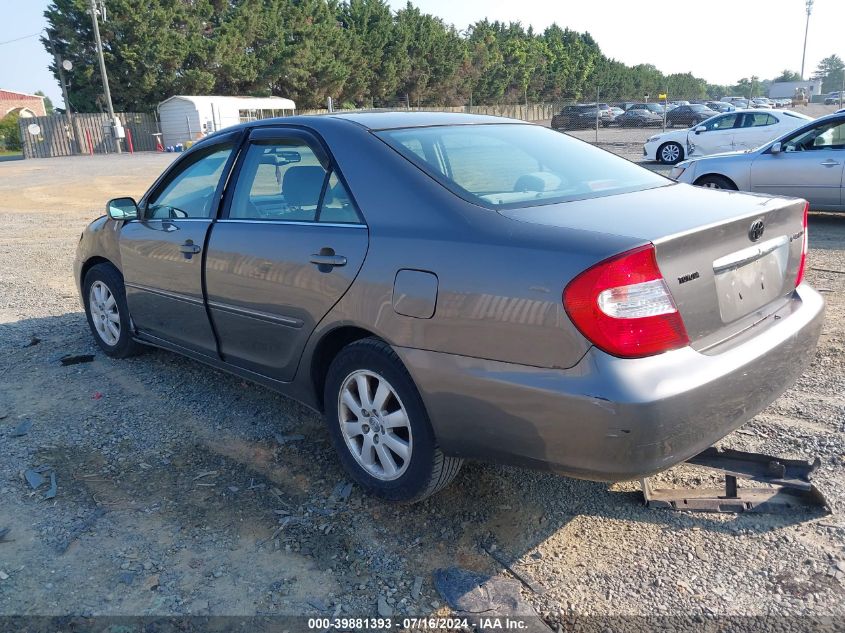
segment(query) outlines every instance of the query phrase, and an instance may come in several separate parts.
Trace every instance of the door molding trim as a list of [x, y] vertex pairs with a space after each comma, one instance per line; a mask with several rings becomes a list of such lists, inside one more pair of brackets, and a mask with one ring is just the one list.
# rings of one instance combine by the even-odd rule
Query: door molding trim
[[241, 307], [226, 303], [208, 300], [208, 305], [210, 309], [225, 312], [239, 316], [281, 325], [295, 329], [301, 329], [304, 325], [304, 321], [299, 319]]
[[157, 295], [191, 304], [193, 305], [204, 306], [204, 300], [191, 296], [164, 290], [132, 282], [124, 282], [125, 287]]

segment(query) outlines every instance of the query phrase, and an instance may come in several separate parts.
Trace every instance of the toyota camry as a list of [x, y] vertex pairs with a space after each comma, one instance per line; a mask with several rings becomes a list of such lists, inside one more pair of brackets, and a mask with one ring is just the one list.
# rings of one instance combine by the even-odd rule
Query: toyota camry
[[417, 501], [447, 485], [466, 458], [506, 462], [594, 480], [626, 480], [661, 471], [705, 449], [748, 420], [790, 386], [811, 358], [822, 323], [823, 300], [803, 279], [807, 248], [807, 210], [804, 200], [715, 191], [674, 182], [581, 141], [543, 127], [503, 118], [440, 113], [357, 113], [254, 121], [210, 135], [179, 157], [138, 201], [116, 197], [80, 236], [74, 272], [93, 337], [107, 356], [126, 357], [149, 345], [167, 349], [266, 386], [321, 412], [342, 465], [367, 491], [393, 501]]

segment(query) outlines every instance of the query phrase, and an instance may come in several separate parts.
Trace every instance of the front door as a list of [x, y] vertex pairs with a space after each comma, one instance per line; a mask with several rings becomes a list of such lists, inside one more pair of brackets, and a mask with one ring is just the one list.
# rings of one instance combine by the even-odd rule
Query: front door
[[845, 119], [835, 119], [826, 121], [792, 135], [781, 143], [782, 151], [776, 154], [765, 152], [754, 161], [751, 168], [751, 186], [753, 191], [777, 195], [806, 198], [814, 210], [837, 209], [843, 204], [842, 194], [843, 174], [845, 167]]
[[694, 148], [692, 155], [699, 156], [731, 151], [734, 149], [734, 127], [738, 120], [739, 115], [735, 113], [729, 113], [719, 117], [715, 117], [703, 124], [704, 131], [694, 131], [699, 128], [692, 129], [688, 136], [689, 142]]
[[207, 234], [218, 209], [224, 178], [231, 166], [234, 147], [239, 135], [234, 134], [207, 148], [188, 154], [175, 165], [141, 204], [142, 218], [122, 226], [120, 237], [120, 253], [129, 309], [134, 324], [140, 334], [174, 344], [211, 356], [217, 356], [216, 342], [205, 308], [202, 284], [203, 253]]
[[206, 280], [208, 304], [224, 360], [242, 368], [283, 382], [293, 378], [306, 342], [317, 324], [349, 288], [364, 260], [368, 245], [368, 232], [341, 176], [322, 145], [312, 135], [300, 130], [276, 127], [252, 130], [249, 144], [233, 176], [234, 185], [226, 195], [224, 216], [213, 227], [208, 243]]

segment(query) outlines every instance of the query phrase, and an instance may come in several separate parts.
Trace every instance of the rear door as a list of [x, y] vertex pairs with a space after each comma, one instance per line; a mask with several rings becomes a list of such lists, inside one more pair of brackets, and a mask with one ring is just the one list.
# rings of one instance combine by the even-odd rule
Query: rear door
[[700, 131], [691, 130], [689, 134], [689, 144], [694, 147], [692, 155], [706, 155], [734, 150], [734, 140], [735, 132], [734, 128], [738, 121], [740, 115], [734, 112], [715, 117], [703, 124], [704, 130]]
[[837, 209], [843, 204], [842, 189], [845, 166], [845, 118], [827, 120], [795, 134], [782, 142], [782, 151], [776, 155], [766, 151], [752, 163], [750, 180], [752, 191], [777, 195], [800, 197], [808, 200], [814, 209]]
[[297, 128], [274, 127], [253, 130], [227, 190], [224, 215], [214, 226], [208, 242], [206, 278], [208, 304], [224, 360], [236, 366], [283, 382], [293, 379], [304, 346], [313, 329], [350, 286], [364, 260], [368, 245], [368, 230], [337, 167], [323, 145], [312, 134]]
[[218, 210], [224, 182], [234, 160], [234, 150], [240, 138], [240, 132], [222, 137], [213, 144], [191, 152], [179, 160], [141, 203], [142, 218], [125, 224], [120, 231], [120, 253], [129, 309], [135, 326], [141, 334], [212, 356], [217, 356], [215, 340], [204, 304], [202, 284], [202, 265], [206, 236]]
[[776, 137], [778, 135], [776, 126], [779, 122], [777, 118], [772, 114], [756, 112], [750, 112], [741, 114], [739, 123], [735, 131], [734, 146], [735, 150], [747, 150], [757, 148]]

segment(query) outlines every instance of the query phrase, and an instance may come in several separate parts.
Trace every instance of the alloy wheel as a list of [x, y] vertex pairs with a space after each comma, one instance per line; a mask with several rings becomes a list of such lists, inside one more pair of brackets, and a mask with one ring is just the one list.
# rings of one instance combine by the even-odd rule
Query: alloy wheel
[[675, 143], [664, 146], [661, 150], [661, 159], [666, 163], [674, 163], [678, 161], [680, 157], [680, 149]]
[[402, 476], [409, 466], [413, 445], [412, 431], [407, 412], [396, 391], [385, 378], [370, 370], [358, 370], [349, 374], [341, 384], [338, 402], [338, 414], [341, 431], [349, 451], [357, 462], [369, 475], [384, 481], [394, 480]]
[[110, 346], [116, 345], [120, 337], [120, 317], [115, 296], [106, 284], [98, 280], [93, 283], [89, 291], [89, 309], [96, 332], [105, 343]]

